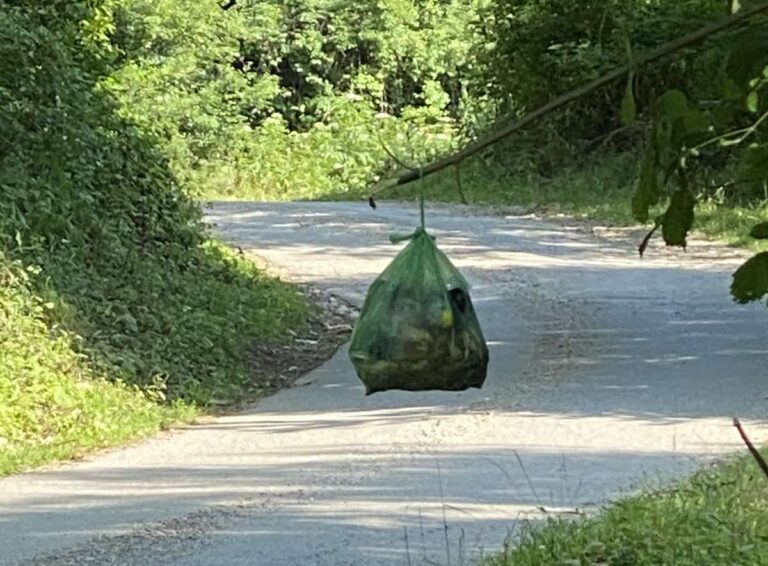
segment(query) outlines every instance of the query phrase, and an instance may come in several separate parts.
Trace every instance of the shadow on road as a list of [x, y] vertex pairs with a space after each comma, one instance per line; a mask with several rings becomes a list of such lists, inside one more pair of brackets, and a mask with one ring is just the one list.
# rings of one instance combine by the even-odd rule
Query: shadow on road
[[[639, 482], [657, 482], [693, 469], [697, 462], [741, 448], [729, 419], [736, 414], [755, 425], [766, 422], [765, 307], [734, 305], [727, 291], [739, 254], [712, 246], [697, 248], [695, 257], [654, 248], [646, 260], [636, 259], [631, 242], [608, 242], [588, 236], [577, 226], [557, 226], [525, 218], [479, 216], [438, 207], [430, 217], [438, 242], [473, 284], [473, 295], [492, 355], [486, 387], [462, 393], [384, 393], [366, 397], [343, 350], [297, 387], [266, 399], [251, 409], [81, 464], [0, 482], [10, 493], [0, 511], [0, 546], [24, 544], [43, 551], [67, 544], [77, 545], [96, 534], [119, 536], [127, 525], [181, 516], [164, 540], [147, 541], [168, 548], [169, 564], [199, 565], [417, 564], [446, 562], [446, 548], [454, 562], [500, 546], [505, 535], [525, 521], [592, 508]], [[406, 232], [417, 216], [410, 207], [383, 205], [376, 214], [359, 205], [333, 203], [280, 205], [221, 203], [208, 212], [220, 237], [285, 269], [290, 277], [311, 281], [360, 304], [368, 285], [400, 248], [386, 243], [390, 232]], [[142, 545], [125, 543], [126, 553]]]

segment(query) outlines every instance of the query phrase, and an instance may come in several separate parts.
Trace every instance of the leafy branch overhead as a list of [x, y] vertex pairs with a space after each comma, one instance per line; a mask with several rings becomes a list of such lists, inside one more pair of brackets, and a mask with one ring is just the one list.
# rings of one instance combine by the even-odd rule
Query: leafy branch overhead
[[[699, 92], [695, 99], [676, 89], [666, 90], [652, 105], [652, 128], [648, 139], [632, 204], [633, 215], [638, 221], [645, 222], [659, 205], [666, 203], [666, 209], [656, 216], [654, 227], [640, 244], [639, 251], [642, 257], [651, 238], [661, 226], [663, 239], [667, 245], [685, 247], [687, 236], [693, 226], [696, 200], [695, 190], [700, 192], [711, 186], [728, 187], [753, 185], [764, 190], [768, 187], [768, 136], [762, 127], [768, 116], [763, 90], [768, 82], [768, 53], [754, 47], [768, 40], [768, 23], [765, 18], [754, 18], [750, 25], [727, 37], [730, 56], [713, 69], [710, 91]], [[740, 303], [760, 300], [768, 294], [768, 254], [762, 253], [749, 260], [735, 273], [731, 290], [733, 298]], [[756, 224], [749, 234], [756, 239], [768, 239], [768, 222]]]
[[[730, 16], [663, 45], [643, 55], [635, 55], [627, 41], [627, 63], [550, 101], [546, 104], [469, 145], [460, 151], [383, 183], [378, 190], [405, 184], [458, 164], [558, 109], [626, 77], [618, 113], [624, 126], [637, 122], [640, 114], [651, 126], [641, 161], [636, 189], [631, 201], [632, 215], [640, 222], [654, 221], [654, 226], [638, 247], [641, 257], [653, 236], [659, 232], [667, 245], [685, 248], [694, 222], [697, 198], [702, 189], [713, 185], [727, 187], [762, 184], [768, 196], [768, 139], [762, 127], [768, 122], [768, 105], [764, 87], [768, 84], [768, 52], [764, 47], [768, 42], [768, 1], [741, 8]], [[658, 96], [646, 96], [647, 100], [638, 100], [636, 86], [642, 71], [652, 63], [701, 43], [705, 44], [696, 62], [706, 79], [694, 96], [678, 88], [667, 88]], [[764, 268], [766, 257], [760, 254], [735, 274], [733, 293], [735, 299], [741, 301], [761, 299], [768, 291]], [[768, 237], [768, 224], [759, 224], [751, 233], [755, 238]]]
[[[645, 66], [709, 39], [713, 36], [740, 24], [752, 17], [768, 12], [768, 1], [745, 8], [725, 19], [705, 26], [689, 34], [669, 42], [614, 69], [609, 72], [554, 99], [517, 120], [512, 121], [453, 154], [425, 165], [417, 171], [409, 171], [395, 178], [382, 183], [381, 188], [403, 185], [438, 172], [448, 167], [456, 165], [515, 133], [536, 122], [545, 116], [580, 98], [590, 94]], [[627, 117], [634, 117], [630, 102], [626, 102]]]

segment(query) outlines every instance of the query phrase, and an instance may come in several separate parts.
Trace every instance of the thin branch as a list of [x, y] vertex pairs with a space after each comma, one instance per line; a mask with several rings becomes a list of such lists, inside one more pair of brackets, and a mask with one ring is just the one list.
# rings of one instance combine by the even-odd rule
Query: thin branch
[[741, 144], [744, 141], [750, 136], [756, 132], [759, 127], [768, 117], [768, 112], [766, 112], [753, 124], [745, 130], [741, 136], [736, 139], [726, 139], [722, 141], [722, 146], [728, 146]]
[[587, 141], [585, 144], [585, 149], [591, 150], [594, 146], [601, 147], [607, 144], [616, 136], [630, 130], [638, 128], [639, 121], [634, 123], [622, 126], [615, 129], [607, 133]]
[[613, 82], [627, 74], [630, 70], [634, 70], [702, 41], [713, 35], [729, 28], [753, 16], [768, 10], [768, 1], [757, 5], [745, 8], [733, 15], [718, 22], [703, 27], [692, 33], [665, 44], [647, 54], [638, 57], [630, 63], [620, 66], [599, 78], [560, 96], [516, 121], [512, 122], [483, 138], [469, 145], [462, 150], [424, 166], [419, 172], [410, 171], [393, 180], [388, 186], [397, 186], [406, 184], [454, 165], [478, 153], [502, 139], [521, 129], [549, 113], [571, 102]]
[[419, 168], [409, 164], [394, 154], [388, 147], [384, 142], [379, 132], [378, 140], [382, 148], [393, 161], [398, 165], [403, 168], [413, 172], [418, 172]]
[[[705, 141], [691, 148], [688, 152], [694, 155], [701, 149], [718, 142], [723, 146], [730, 146], [740, 144], [757, 131], [759, 127], [768, 117], [768, 112], [766, 112], [755, 122], [751, 125], [747, 127], [727, 132]], [[735, 135], [739, 137], [734, 138]]]
[[768, 479], [768, 464], [763, 457], [755, 447], [744, 430], [738, 418], [733, 418], [733, 424], [737, 429], [742, 439], [764, 474]]

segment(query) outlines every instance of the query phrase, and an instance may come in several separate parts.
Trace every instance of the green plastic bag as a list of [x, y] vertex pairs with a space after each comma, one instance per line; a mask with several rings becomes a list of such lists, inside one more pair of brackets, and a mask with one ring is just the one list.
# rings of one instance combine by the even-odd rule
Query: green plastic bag
[[473, 387], [480, 388], [485, 380], [489, 355], [487, 346], [470, 298], [468, 283], [424, 229], [419, 228], [412, 235], [408, 244], [369, 288], [361, 314], [353, 333], [349, 354], [359, 377], [366, 386], [366, 395], [392, 389], [416, 391], [433, 390], [461, 391]]

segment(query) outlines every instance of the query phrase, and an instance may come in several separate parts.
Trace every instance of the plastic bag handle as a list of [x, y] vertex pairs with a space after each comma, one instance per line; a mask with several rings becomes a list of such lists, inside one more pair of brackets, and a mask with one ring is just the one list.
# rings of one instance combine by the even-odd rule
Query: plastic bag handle
[[412, 233], [408, 234], [390, 234], [389, 239], [392, 244], [396, 244], [413, 239], [419, 234], [424, 233], [430, 237], [434, 241], [436, 240], [435, 236], [426, 233], [426, 230], [420, 227], [415, 229]]
[[[389, 236], [389, 239], [392, 244], [395, 244], [412, 239], [422, 232], [426, 233], [425, 218], [425, 202], [423, 176], [423, 167], [418, 167], [420, 183], [419, 181], [420, 190], [419, 198], [420, 220], [420, 227], [410, 234], [393, 234]], [[430, 238], [434, 241], [435, 237], [430, 235]]]

